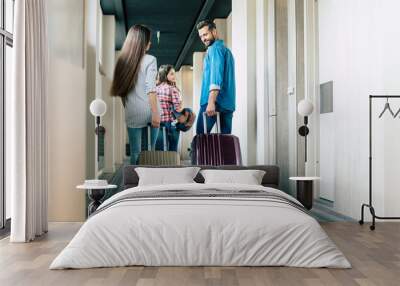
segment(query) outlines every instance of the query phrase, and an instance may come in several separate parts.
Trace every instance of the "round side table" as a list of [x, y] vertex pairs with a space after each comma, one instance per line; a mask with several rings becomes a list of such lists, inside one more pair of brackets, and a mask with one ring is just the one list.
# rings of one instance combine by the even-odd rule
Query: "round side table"
[[319, 177], [290, 177], [289, 179], [293, 181], [296, 181], [297, 185], [297, 200], [299, 201], [304, 205], [306, 209], [310, 210], [312, 208], [313, 204], [313, 181], [318, 180], [321, 178]]
[[90, 200], [90, 202], [88, 206], [88, 217], [94, 212], [95, 212], [102, 202], [101, 200], [103, 199], [108, 189], [113, 189], [117, 188], [117, 185], [97, 186], [78, 185], [80, 186], [75, 187], [80, 190], [87, 190], [88, 196]]

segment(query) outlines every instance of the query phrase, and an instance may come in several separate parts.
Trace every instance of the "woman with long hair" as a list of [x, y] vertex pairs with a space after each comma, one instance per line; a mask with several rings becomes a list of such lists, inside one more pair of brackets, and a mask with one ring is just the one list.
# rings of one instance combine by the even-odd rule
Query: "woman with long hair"
[[157, 61], [155, 57], [145, 53], [150, 49], [151, 41], [151, 31], [146, 27], [142, 25], [135, 25], [130, 28], [116, 63], [111, 90], [111, 95], [121, 97], [125, 110], [125, 120], [127, 127], [130, 146], [130, 163], [134, 165], [138, 163], [138, 158], [143, 146], [147, 146], [147, 136], [142, 136], [147, 133], [147, 127], [151, 122], [151, 148], [154, 150], [160, 124], [160, 115], [156, 92]]
[[[180, 131], [171, 123], [176, 119], [173, 116], [174, 111], [181, 112], [182, 108], [182, 102], [179, 89], [176, 86], [175, 70], [172, 65], [162, 65], [159, 70], [158, 77], [158, 84], [156, 88], [157, 96], [162, 110], [161, 115], [161, 127], [166, 128], [166, 133], [167, 151], [177, 151], [178, 144]], [[159, 131], [156, 147], [157, 150], [163, 150], [164, 138], [164, 132]]]

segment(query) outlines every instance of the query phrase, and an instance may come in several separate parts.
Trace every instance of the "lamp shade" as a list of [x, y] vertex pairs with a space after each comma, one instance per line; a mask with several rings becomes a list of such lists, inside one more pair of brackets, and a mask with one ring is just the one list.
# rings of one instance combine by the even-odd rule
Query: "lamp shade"
[[101, 99], [96, 99], [92, 101], [90, 105], [90, 111], [93, 116], [102, 116], [106, 113], [107, 107], [106, 103]]
[[313, 106], [312, 102], [306, 99], [302, 99], [298, 104], [297, 109], [299, 114], [303, 116], [307, 116], [311, 114], [313, 111]]

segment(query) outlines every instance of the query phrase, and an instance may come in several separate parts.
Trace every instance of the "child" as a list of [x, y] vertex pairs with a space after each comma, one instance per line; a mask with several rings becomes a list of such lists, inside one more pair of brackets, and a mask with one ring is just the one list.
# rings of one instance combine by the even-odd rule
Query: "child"
[[[172, 123], [174, 122], [173, 112], [175, 111], [182, 112], [182, 102], [179, 89], [176, 86], [175, 71], [172, 65], [163, 65], [159, 68], [158, 79], [159, 83], [156, 88], [157, 96], [162, 110], [161, 115], [161, 129], [158, 136], [156, 146], [156, 150], [167, 151], [177, 151], [178, 144], [180, 132]], [[166, 134], [167, 150], [164, 150], [163, 142], [164, 134], [163, 128], [167, 129], [166, 130]]]

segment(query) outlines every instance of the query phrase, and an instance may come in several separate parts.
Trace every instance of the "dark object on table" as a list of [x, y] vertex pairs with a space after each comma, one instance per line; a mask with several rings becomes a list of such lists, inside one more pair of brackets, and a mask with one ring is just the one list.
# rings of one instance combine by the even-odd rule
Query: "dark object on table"
[[100, 206], [105, 195], [106, 191], [105, 189], [88, 189], [88, 196], [91, 201], [88, 206], [88, 217], [94, 212], [96, 211], [99, 206]]
[[297, 181], [297, 200], [301, 202], [304, 206], [308, 210], [312, 209], [313, 203], [313, 181]]
[[289, 179], [293, 181], [296, 181], [296, 193], [297, 193], [296, 197], [299, 202], [303, 204], [305, 208], [309, 210], [312, 209], [313, 205], [313, 183], [315, 180], [319, 180], [319, 177], [290, 177]]

